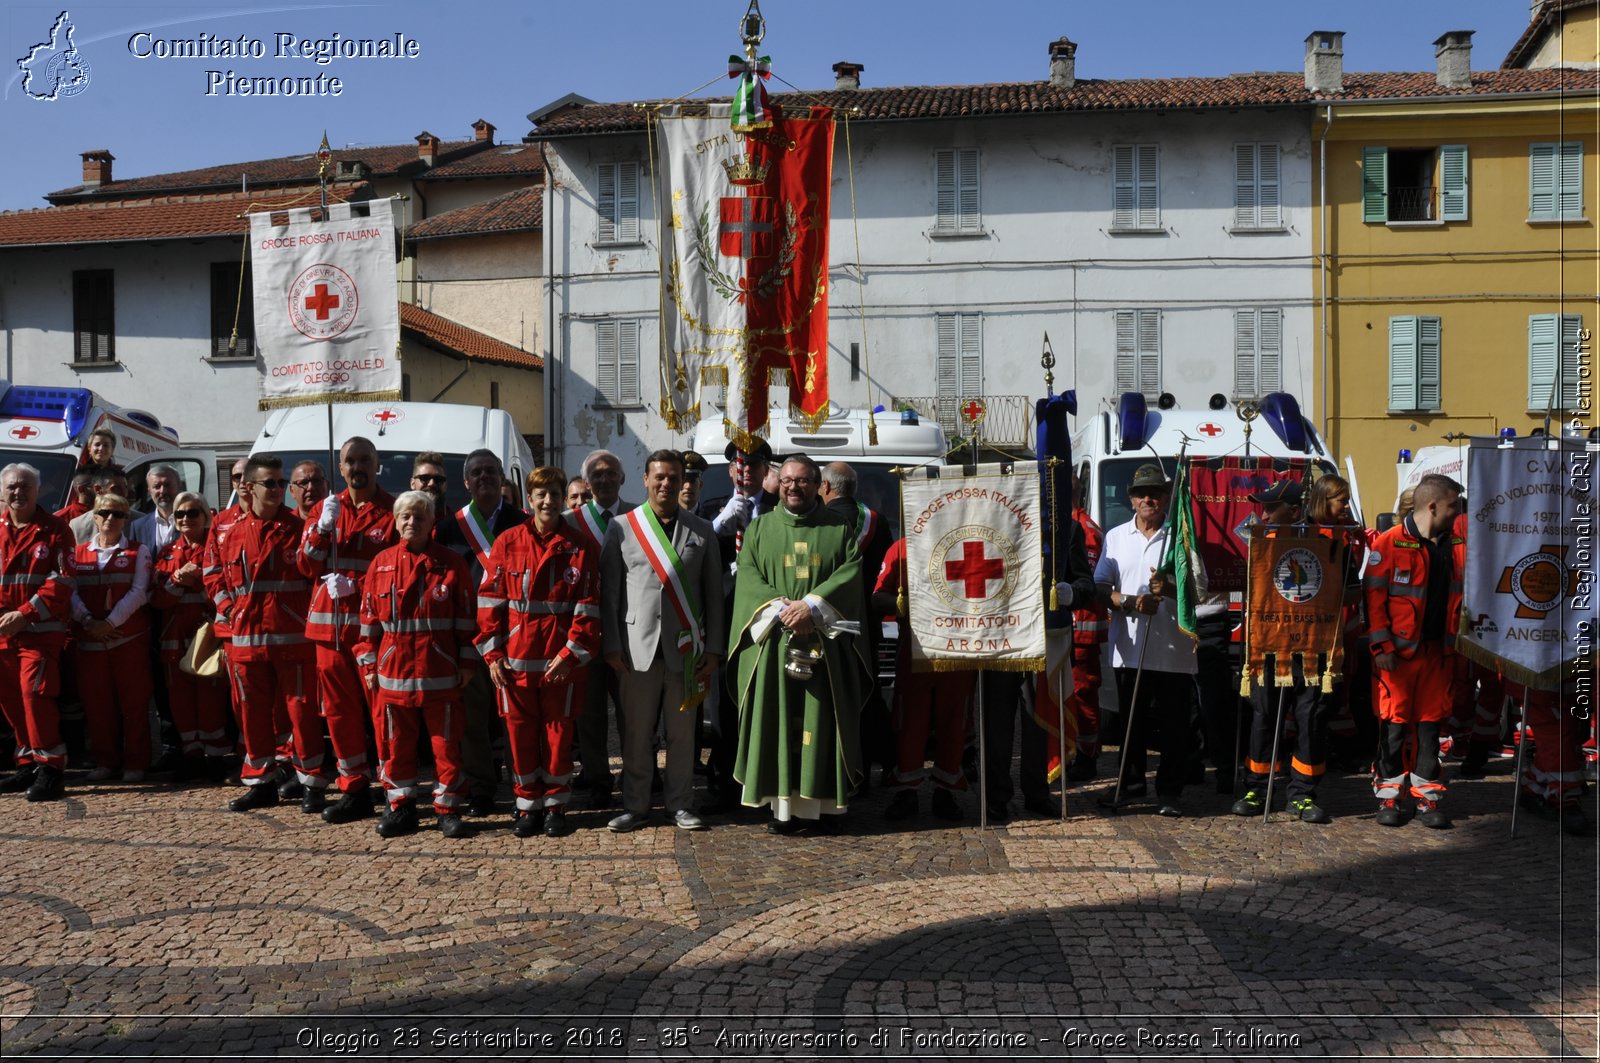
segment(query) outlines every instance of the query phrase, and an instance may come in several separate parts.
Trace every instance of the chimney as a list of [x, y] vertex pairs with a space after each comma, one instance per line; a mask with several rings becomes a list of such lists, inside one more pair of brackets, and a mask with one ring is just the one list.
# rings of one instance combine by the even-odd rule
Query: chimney
[[854, 90], [860, 88], [860, 77], [864, 69], [864, 64], [842, 61], [834, 64], [832, 68], [836, 76], [836, 82], [835, 89], [840, 90]]
[[1308, 91], [1320, 93], [1342, 93], [1343, 57], [1342, 43], [1344, 32], [1319, 30], [1311, 33], [1305, 40], [1305, 86]]
[[495, 130], [494, 126], [481, 118], [472, 124], [475, 135], [475, 142], [486, 142], [493, 143]]
[[1441, 88], [1463, 88], [1471, 86], [1470, 56], [1473, 31], [1466, 30], [1444, 32], [1434, 43], [1436, 50], [1437, 83]]
[[415, 138], [418, 143], [418, 158], [431, 168], [435, 164], [439, 150], [440, 144], [439, 139], [429, 132], [424, 131]]
[[82, 153], [82, 184], [86, 187], [98, 187], [112, 181], [112, 164], [115, 158], [108, 150], [98, 149]]
[[1050, 68], [1050, 81], [1053, 87], [1065, 90], [1073, 89], [1075, 82], [1075, 54], [1077, 45], [1064, 36], [1049, 44]]

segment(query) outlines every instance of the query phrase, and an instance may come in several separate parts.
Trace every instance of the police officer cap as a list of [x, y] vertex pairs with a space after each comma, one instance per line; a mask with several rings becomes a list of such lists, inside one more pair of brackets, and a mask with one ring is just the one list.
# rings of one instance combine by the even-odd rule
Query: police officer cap
[[1168, 489], [1170, 485], [1161, 466], [1152, 463], [1139, 466], [1135, 471], [1129, 485], [1129, 489], [1148, 488]]
[[1267, 506], [1287, 505], [1292, 506], [1300, 506], [1303, 502], [1303, 487], [1299, 480], [1285, 479], [1276, 482], [1257, 493], [1249, 496], [1250, 501]]
[[683, 454], [683, 462], [686, 475], [691, 476], [698, 476], [707, 470], [708, 464], [705, 458], [695, 450], [685, 450]]
[[[748, 463], [755, 463], [770, 464], [773, 459], [773, 454], [769, 444], [764, 440], [758, 439], [752, 449], [744, 455]], [[726, 461], [733, 462], [739, 452], [736, 444], [730, 442], [725, 450]]]

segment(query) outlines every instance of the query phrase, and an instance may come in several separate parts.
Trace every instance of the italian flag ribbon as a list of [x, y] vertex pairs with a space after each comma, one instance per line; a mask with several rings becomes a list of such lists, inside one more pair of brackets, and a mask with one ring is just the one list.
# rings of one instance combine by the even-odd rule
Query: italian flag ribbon
[[695, 672], [705, 649], [702, 613], [686, 582], [683, 563], [649, 504], [636, 507], [622, 517], [627, 521], [663, 587], [666, 599], [670, 602], [681, 626], [677, 649], [683, 656], [684, 698], [678, 709], [684, 711], [699, 703], [709, 693], [696, 679]]
[[864, 549], [877, 527], [878, 515], [863, 503], [856, 501], [859, 516], [858, 525], [858, 547]]
[[474, 502], [470, 502], [454, 515], [467, 540], [472, 547], [482, 570], [487, 574], [490, 570], [490, 556], [493, 539], [490, 521], [479, 512]]
[[607, 522], [601, 509], [591, 500], [578, 509], [578, 515], [584, 526], [597, 545], [603, 545], [605, 541]]
[[739, 79], [734, 91], [730, 115], [732, 131], [743, 132], [769, 127], [771, 123], [767, 111], [770, 101], [764, 82], [772, 77], [770, 57], [762, 56], [750, 61], [736, 55], [730, 55], [728, 77]]

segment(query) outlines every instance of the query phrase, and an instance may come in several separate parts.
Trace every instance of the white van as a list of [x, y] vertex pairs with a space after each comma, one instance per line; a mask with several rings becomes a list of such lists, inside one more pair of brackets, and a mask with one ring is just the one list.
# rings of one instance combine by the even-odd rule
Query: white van
[[219, 500], [217, 461], [215, 451], [180, 449], [178, 433], [146, 411], [120, 407], [87, 388], [17, 385], [0, 378], [0, 467], [19, 461], [41, 470], [40, 505], [54, 512], [68, 503], [72, 477], [83, 463], [90, 434], [98, 428], [108, 428], [116, 434], [115, 461], [126, 469], [137, 501], [142, 500], [146, 471], [155, 464], [168, 464], [178, 471], [184, 490], [197, 492], [215, 508]]
[[336, 465], [338, 448], [352, 436], [371, 438], [379, 453], [378, 483], [394, 496], [408, 489], [416, 454], [433, 450], [444, 457], [447, 476], [447, 504], [459, 507], [468, 501], [464, 481], [464, 460], [471, 451], [485, 447], [500, 457], [519, 508], [522, 504], [527, 474], [535, 466], [531, 450], [507, 411], [467, 405], [417, 402], [334, 403], [332, 406], [332, 445], [335, 467], [329, 468], [330, 428], [329, 405], [298, 406], [272, 411], [251, 449], [251, 453], [274, 453], [284, 461], [285, 476], [301, 461], [314, 460], [327, 470], [333, 490], [342, 488]]

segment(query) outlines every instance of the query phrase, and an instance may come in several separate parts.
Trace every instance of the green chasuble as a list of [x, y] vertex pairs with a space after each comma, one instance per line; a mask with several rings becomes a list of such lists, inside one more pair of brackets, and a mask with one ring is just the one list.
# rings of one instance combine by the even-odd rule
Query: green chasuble
[[776, 622], [759, 643], [753, 630], [768, 605], [780, 598], [798, 600], [811, 593], [823, 599], [847, 621], [864, 621], [865, 613], [858, 546], [849, 525], [818, 502], [809, 513], [797, 516], [782, 506], [763, 515], [747, 529], [738, 559], [732, 618], [740, 734], [734, 776], [742, 785], [742, 804], [753, 807], [769, 803], [805, 818], [843, 809], [862, 775], [858, 720], [874, 679], [855, 636], [823, 637], [821, 631], [798, 639], [823, 649], [810, 680], [797, 680], [784, 672], [791, 634]]

